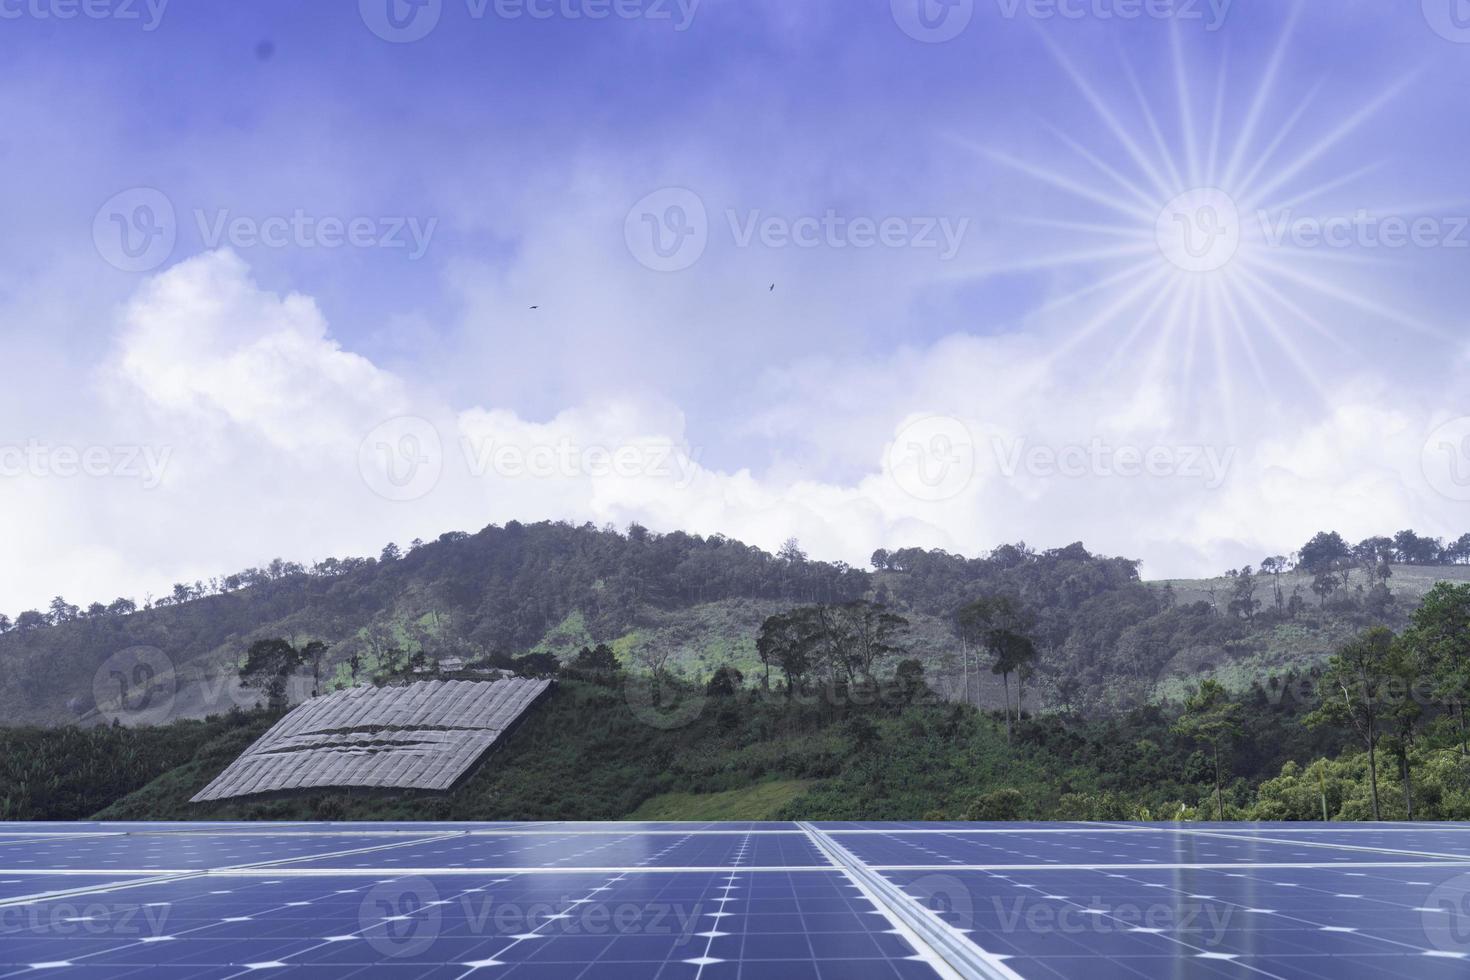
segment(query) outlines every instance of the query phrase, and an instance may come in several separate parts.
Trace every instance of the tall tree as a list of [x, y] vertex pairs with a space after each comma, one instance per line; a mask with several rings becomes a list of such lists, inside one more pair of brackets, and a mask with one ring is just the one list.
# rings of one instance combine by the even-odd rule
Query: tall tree
[[1470, 583], [1439, 582], [1425, 594], [1403, 637], [1403, 642], [1433, 682], [1435, 696], [1448, 707], [1457, 725], [1462, 758], [1470, 758], [1470, 737], [1467, 733], [1467, 708], [1470, 703]]
[[1222, 747], [1242, 733], [1240, 721], [1240, 705], [1231, 701], [1225, 688], [1215, 679], [1205, 679], [1185, 702], [1184, 711], [1173, 728], [1176, 733], [1209, 746], [1212, 753], [1218, 819], [1224, 822], [1222, 763]]
[[1304, 719], [1309, 727], [1334, 726], [1353, 729], [1368, 753], [1372, 811], [1374, 820], [1381, 819], [1377, 777], [1377, 752], [1382, 734], [1381, 724], [1385, 708], [1385, 694], [1391, 687], [1395, 636], [1386, 627], [1372, 627], [1347, 643], [1332, 657], [1322, 678], [1322, 704]]
[[255, 642], [248, 648], [245, 661], [239, 670], [242, 687], [261, 689], [266, 696], [268, 707], [273, 710], [284, 710], [288, 703], [287, 680], [304, 662], [303, 653], [283, 639], [268, 639]]
[[1011, 710], [1010, 679], [1013, 674], [1029, 675], [1038, 655], [1031, 633], [1034, 628], [1034, 620], [1017, 599], [1004, 595], [991, 595], [977, 598], [960, 609], [955, 618], [964, 634], [975, 638], [977, 646], [985, 648], [992, 657], [992, 673], [1003, 677], [1007, 739], [1009, 745], [1014, 737]]

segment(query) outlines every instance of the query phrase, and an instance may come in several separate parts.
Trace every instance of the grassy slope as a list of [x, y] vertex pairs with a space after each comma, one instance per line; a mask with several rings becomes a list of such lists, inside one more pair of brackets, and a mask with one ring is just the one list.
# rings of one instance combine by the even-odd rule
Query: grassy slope
[[[1322, 664], [1362, 627], [1329, 614], [1318, 622], [1307, 620], [1260, 626], [1242, 642], [1228, 647], [1181, 650], [1153, 690], [1155, 699], [1177, 703], [1202, 677], [1213, 677], [1233, 691], [1246, 691], [1263, 678], [1304, 671]], [[1405, 613], [1438, 581], [1470, 581], [1470, 566], [1394, 566], [1389, 586]], [[1223, 576], [1217, 578], [1161, 580], [1149, 584], [1156, 588], [1173, 587], [1178, 605], [1207, 601], [1223, 611], [1228, 606], [1232, 580]], [[1318, 599], [1311, 591], [1312, 575], [1293, 572], [1281, 577], [1282, 594], [1289, 596], [1299, 586], [1315, 621]], [[1257, 598], [1267, 604], [1273, 600], [1268, 579], [1258, 586]], [[1369, 584], [1363, 572], [1354, 571], [1348, 588], [1352, 589]]]

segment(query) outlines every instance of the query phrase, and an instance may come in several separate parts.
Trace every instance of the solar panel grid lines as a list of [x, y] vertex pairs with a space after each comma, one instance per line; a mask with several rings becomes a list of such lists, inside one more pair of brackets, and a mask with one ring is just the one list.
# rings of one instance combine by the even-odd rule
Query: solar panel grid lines
[[466, 681], [423, 681], [391, 688], [354, 687], [312, 699], [290, 711], [195, 797], [194, 802], [316, 788], [388, 787], [437, 791], [449, 790], [548, 689], [551, 681], [515, 678], [492, 682]]
[[[1005, 975], [1029, 979], [1277, 977], [1313, 980], [1470, 977], [1470, 861], [1403, 856], [1465, 853], [1470, 828], [1437, 825], [1338, 827], [1039, 827], [749, 824], [451, 825], [381, 823], [364, 825], [127, 825], [112, 833], [87, 825], [24, 829], [35, 836], [6, 851], [31, 856], [30, 870], [0, 873], [0, 977], [54, 972], [58, 976], [219, 977], [248, 975], [470, 977], [693, 980], [806, 980]], [[922, 934], [938, 924], [961, 946], [944, 949]], [[27, 898], [57, 885], [62, 870], [72, 872], [66, 894]], [[139, 934], [140, 909], [153, 910], [157, 934]], [[964, 959], [968, 947], [987, 952], [986, 973]], [[133, 864], [160, 869], [150, 876], [127, 877]], [[111, 873], [78, 862], [113, 862]]]

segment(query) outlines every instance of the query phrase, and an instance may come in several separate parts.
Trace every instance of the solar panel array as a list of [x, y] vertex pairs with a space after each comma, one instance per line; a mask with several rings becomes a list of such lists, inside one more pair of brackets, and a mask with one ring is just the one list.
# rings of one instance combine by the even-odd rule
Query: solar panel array
[[1333, 980], [1470, 977], [1470, 827], [1451, 825], [1340, 825], [628, 824], [0, 824], [0, 976], [177, 978], [266, 976], [658, 980], [918, 980], [922, 978], [1299, 978]]
[[196, 802], [295, 790], [333, 788], [375, 788], [447, 790], [545, 693], [551, 681], [516, 678], [491, 682], [461, 681], [425, 681], [397, 687], [357, 687], [314, 698], [292, 710], [192, 799]]

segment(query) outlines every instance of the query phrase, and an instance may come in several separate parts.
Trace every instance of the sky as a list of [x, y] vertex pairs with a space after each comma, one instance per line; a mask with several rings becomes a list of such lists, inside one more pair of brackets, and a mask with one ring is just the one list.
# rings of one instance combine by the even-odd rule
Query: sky
[[0, 0], [0, 163], [0, 359], [0, 610], [135, 597], [280, 558], [308, 562], [512, 520], [563, 520], [727, 535], [772, 549], [794, 536], [813, 557], [864, 565], [874, 549], [916, 546], [978, 555], [1008, 541], [1141, 558], [1145, 577], [1208, 575], [1292, 550], [1323, 527], [1355, 539], [1405, 528], [1453, 538], [1470, 530], [1469, 200], [1463, 108], [1470, 93], [1470, 7], [1461, 0], [496, 0]]

